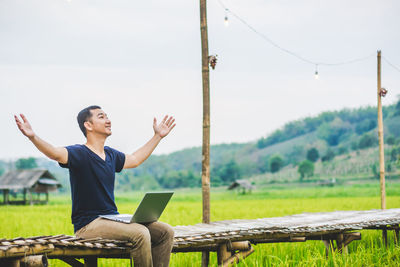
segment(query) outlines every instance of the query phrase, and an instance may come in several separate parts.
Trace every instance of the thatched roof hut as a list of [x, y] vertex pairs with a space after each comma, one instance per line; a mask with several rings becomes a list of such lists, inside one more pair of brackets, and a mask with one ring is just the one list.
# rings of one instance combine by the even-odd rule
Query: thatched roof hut
[[[48, 203], [48, 191], [54, 191], [61, 186], [61, 185], [54, 176], [48, 170], [42, 169], [28, 169], [26, 170], [16, 170], [10, 171], [6, 173], [0, 177], [0, 189], [3, 194], [3, 204], [24, 204], [31, 203], [29, 204], [40, 203]], [[15, 198], [20, 191], [23, 195], [23, 200], [10, 200], [10, 192]], [[40, 199], [40, 194], [43, 193], [46, 195], [46, 199], [42, 201]], [[36, 193], [36, 199], [34, 199], [32, 193]], [[27, 192], [29, 195], [29, 200], [27, 200], [26, 196]]]
[[228, 188], [228, 190], [231, 190], [236, 189], [244, 194], [245, 194], [247, 190], [247, 192], [251, 192], [251, 191], [256, 188], [247, 180], [241, 180], [243, 179], [239, 180], [235, 180]]

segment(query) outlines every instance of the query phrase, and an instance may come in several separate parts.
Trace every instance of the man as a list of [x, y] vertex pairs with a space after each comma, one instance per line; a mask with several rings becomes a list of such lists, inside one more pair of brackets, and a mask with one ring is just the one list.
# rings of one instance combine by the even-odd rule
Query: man
[[108, 239], [127, 240], [135, 244], [130, 254], [136, 266], [168, 266], [173, 243], [173, 237], [174, 233], [172, 227], [162, 222], [156, 222], [148, 224], [127, 224], [100, 218], [99, 215], [118, 214], [117, 208], [114, 201], [114, 190], [115, 172], [119, 172], [124, 169], [137, 167], [149, 157], [158, 144], [175, 126], [173, 117], [165, 116], [159, 125], [155, 117], [153, 122], [154, 136], [142, 147], [132, 154], [125, 154], [104, 145], [107, 137], [111, 135], [111, 122], [104, 111], [98, 106], [91, 106], [80, 111], [77, 117], [79, 126], [87, 140], [84, 145], [75, 145], [64, 147], [55, 147], [37, 136], [25, 116], [20, 114], [22, 121], [15, 115], [15, 121], [20, 131], [44, 154], [49, 158], [58, 162], [60, 166], [69, 169], [72, 200], [72, 220], [76, 237], [90, 238], [99, 237]]

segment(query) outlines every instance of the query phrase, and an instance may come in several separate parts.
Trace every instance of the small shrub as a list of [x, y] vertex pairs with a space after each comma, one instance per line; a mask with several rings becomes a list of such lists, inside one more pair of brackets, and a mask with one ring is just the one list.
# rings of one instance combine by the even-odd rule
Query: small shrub
[[377, 138], [371, 134], [364, 134], [361, 138], [359, 142], [358, 147], [360, 149], [364, 149], [370, 147], [371, 147], [377, 144]]
[[305, 177], [309, 177], [313, 176], [314, 172], [314, 163], [309, 160], [305, 160], [301, 162], [298, 167], [298, 171], [300, 175], [300, 179], [302, 182]]
[[317, 149], [316, 148], [312, 148], [307, 151], [307, 158], [309, 161], [316, 162], [319, 158], [319, 153]]
[[270, 158], [269, 165], [270, 168], [269, 168], [272, 173], [278, 172], [283, 166], [284, 160], [283, 162], [283, 158], [279, 155], [277, 155], [279, 154], [275, 155]]

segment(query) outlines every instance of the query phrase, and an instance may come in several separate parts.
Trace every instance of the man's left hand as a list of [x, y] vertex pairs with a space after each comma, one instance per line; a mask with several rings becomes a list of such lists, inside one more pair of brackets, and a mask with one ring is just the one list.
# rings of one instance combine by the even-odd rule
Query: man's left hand
[[153, 123], [153, 128], [156, 135], [158, 135], [162, 138], [168, 135], [170, 131], [174, 128], [176, 124], [174, 123], [175, 121], [175, 119], [171, 116], [166, 115], [160, 124], [157, 124], [157, 121], [155, 117]]

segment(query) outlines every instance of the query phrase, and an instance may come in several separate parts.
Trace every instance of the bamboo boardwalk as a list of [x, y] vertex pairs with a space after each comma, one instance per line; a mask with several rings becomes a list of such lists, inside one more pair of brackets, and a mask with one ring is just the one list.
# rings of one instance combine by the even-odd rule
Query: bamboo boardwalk
[[174, 226], [175, 238], [177, 249], [187, 246], [191, 247], [205, 245], [215, 243], [219, 240], [241, 241], [242, 240], [253, 240], [258, 243], [257, 240], [269, 238], [273, 239], [277, 238], [294, 237], [299, 236], [303, 237], [365, 229], [381, 229], [385, 227], [399, 225], [400, 221], [400, 209], [390, 209], [386, 210], [350, 211], [320, 212], [322, 213], [306, 213], [282, 217], [277, 217], [248, 220], [233, 220], [212, 222], [209, 224], [199, 224], [187, 226]]
[[[399, 237], [400, 209], [388, 209], [386, 210], [351, 211], [342, 211], [300, 214], [287, 216], [247, 220], [232, 220], [211, 222], [210, 224], [200, 224], [174, 227], [175, 233], [173, 252], [217, 251], [218, 257], [218, 263], [222, 266], [227, 266], [232, 263], [251, 254], [255, 250], [250, 244], [285, 242], [303, 242], [309, 240], [323, 240], [329, 253], [329, 247], [343, 252], [351, 241], [361, 239], [360, 233], [351, 231], [366, 229], [377, 229], [382, 231], [386, 242], [387, 230], [394, 230], [397, 241]], [[129, 249], [133, 244], [125, 241], [107, 240], [99, 238], [93, 239], [82, 239], [66, 235], [41, 236], [26, 238], [0, 239], [0, 266], [4, 262], [21, 262], [33, 255], [46, 255], [30, 259], [44, 261], [48, 258], [57, 258], [63, 260], [73, 266], [84, 266], [75, 258], [85, 258], [85, 266], [96, 266], [98, 258], [129, 258]], [[336, 248], [334, 245], [332, 241], [336, 241]]]

